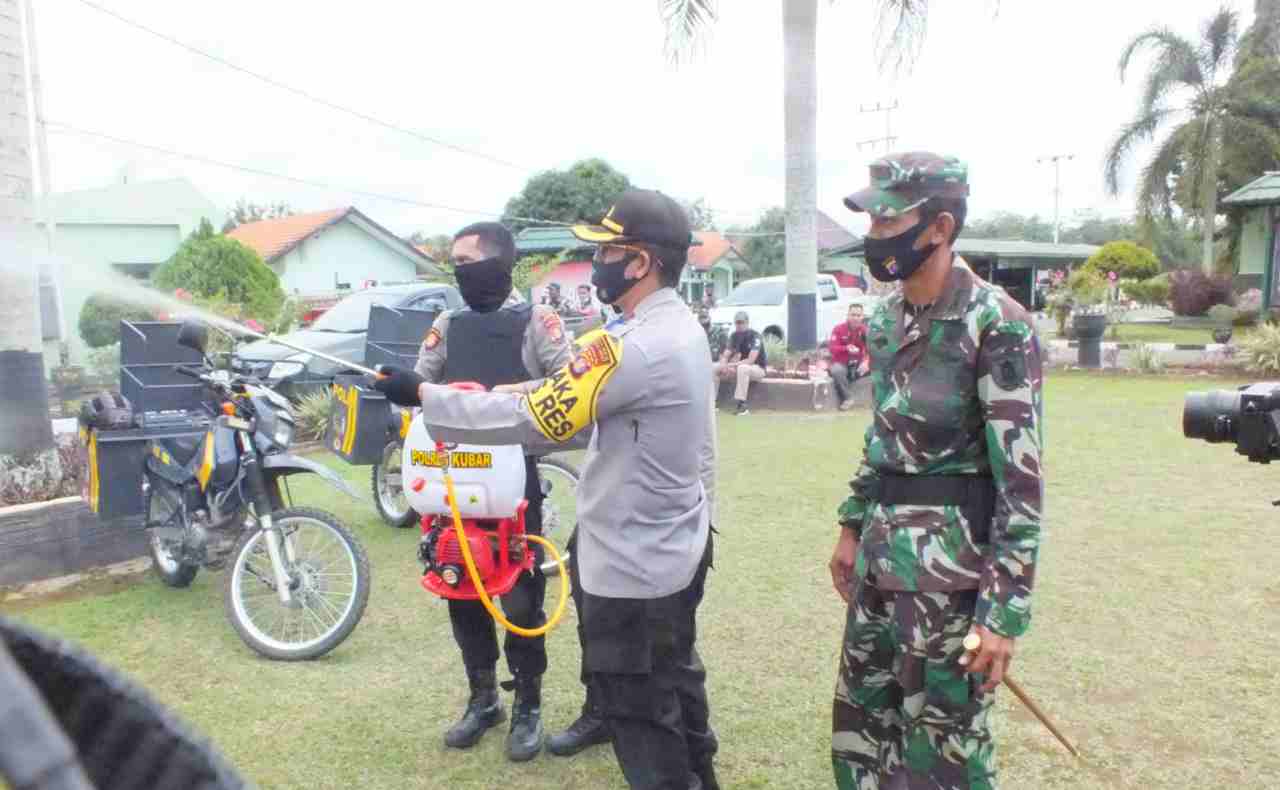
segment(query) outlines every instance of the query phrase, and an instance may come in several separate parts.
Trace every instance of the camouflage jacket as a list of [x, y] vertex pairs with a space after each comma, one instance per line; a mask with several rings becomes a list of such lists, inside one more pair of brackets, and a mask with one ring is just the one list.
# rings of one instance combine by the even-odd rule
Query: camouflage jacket
[[[913, 321], [900, 291], [886, 299], [871, 318], [868, 332], [873, 398], [873, 420], [866, 433], [863, 460], [851, 485], [855, 493], [839, 507], [839, 522], [860, 535], [856, 572], [880, 588], [909, 591], [979, 590], [975, 621], [1000, 634], [1016, 638], [1026, 630], [1030, 617], [1030, 597], [1039, 542], [1044, 488], [1041, 463], [1043, 428], [1041, 348], [1028, 314], [1001, 289], [980, 279], [958, 257], [941, 296]], [[963, 510], [958, 506], [881, 505], [861, 493], [882, 474], [935, 475], [991, 475], [997, 496], [987, 538], [978, 540]]]

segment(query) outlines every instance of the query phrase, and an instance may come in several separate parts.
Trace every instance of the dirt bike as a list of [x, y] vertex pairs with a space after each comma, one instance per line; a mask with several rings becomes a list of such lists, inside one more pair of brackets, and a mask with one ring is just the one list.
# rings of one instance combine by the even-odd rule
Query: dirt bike
[[[287, 453], [296, 425], [288, 400], [253, 378], [177, 364], [173, 370], [199, 381], [217, 402], [217, 414], [204, 435], [151, 439], [146, 445], [143, 504], [154, 567], [163, 582], [173, 587], [189, 587], [200, 568], [218, 569], [229, 563], [223, 589], [226, 615], [243, 641], [256, 652], [276, 660], [310, 660], [331, 651], [348, 637], [363, 616], [370, 590], [370, 568], [366, 553], [351, 531], [333, 514], [313, 508], [286, 506], [287, 476], [312, 473], [359, 501], [361, 497], [337, 474], [315, 462]], [[208, 329], [196, 321], [182, 325], [177, 343], [205, 354]]]

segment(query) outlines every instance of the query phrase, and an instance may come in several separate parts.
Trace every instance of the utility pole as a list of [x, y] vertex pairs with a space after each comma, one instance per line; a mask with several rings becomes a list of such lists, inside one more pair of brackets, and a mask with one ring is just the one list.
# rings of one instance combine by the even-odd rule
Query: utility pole
[[1053, 163], [1055, 172], [1055, 180], [1054, 195], [1055, 199], [1054, 220], [1054, 229], [1053, 242], [1055, 245], [1059, 243], [1060, 225], [1060, 164], [1062, 160], [1069, 160], [1074, 159], [1074, 154], [1059, 154], [1055, 155], [1042, 157], [1036, 160], [1039, 164], [1050, 160]]
[[[36, 151], [37, 176], [39, 184], [39, 217], [44, 226], [49, 262], [40, 269], [41, 285], [46, 277], [52, 286], [55, 303], [56, 336], [59, 341], [67, 341], [67, 329], [63, 298], [64, 272], [55, 252], [56, 221], [53, 216], [51, 194], [52, 194], [47, 129], [44, 113], [43, 90], [36, 40], [34, 14], [32, 0], [24, 0], [29, 70], [30, 75], [34, 126], [33, 140]], [[46, 335], [50, 328], [44, 327]]]
[[859, 114], [868, 113], [883, 112], [885, 116], [885, 136], [861, 141], [856, 143], [858, 149], [862, 150], [863, 146], [874, 146], [883, 142], [886, 148], [886, 152], [890, 151], [897, 138], [892, 134], [891, 125], [891, 113], [898, 108], [900, 104], [895, 100], [891, 105], [883, 105], [878, 102], [873, 107], [859, 106]]

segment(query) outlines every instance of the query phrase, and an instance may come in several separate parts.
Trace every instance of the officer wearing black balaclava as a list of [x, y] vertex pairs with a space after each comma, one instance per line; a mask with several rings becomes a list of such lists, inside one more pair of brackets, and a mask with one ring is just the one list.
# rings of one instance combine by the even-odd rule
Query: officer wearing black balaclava
[[[462, 229], [455, 235], [450, 258], [466, 309], [441, 312], [423, 341], [415, 371], [432, 383], [478, 382], [490, 389], [516, 390], [523, 386], [536, 387], [540, 380], [570, 362], [573, 351], [560, 317], [552, 307], [525, 303], [512, 288], [515, 247], [511, 233], [498, 222], [480, 222]], [[485, 731], [503, 720], [505, 714], [497, 692], [496, 671], [498, 648], [494, 622], [479, 601], [448, 600], [448, 607], [453, 633], [460, 648], [471, 693], [463, 717], [445, 733], [446, 746], [466, 749], [478, 742]], [[512, 761], [531, 760], [542, 749], [541, 680], [547, 664], [544, 637], [526, 638], [507, 632], [503, 646], [513, 681], [502, 686], [515, 692], [506, 751]], [[510, 622], [529, 629], [544, 624], [545, 581], [538, 556], [532, 574], [523, 574], [513, 589], [500, 600]], [[542, 495], [535, 458], [526, 458], [527, 532], [542, 533]]]

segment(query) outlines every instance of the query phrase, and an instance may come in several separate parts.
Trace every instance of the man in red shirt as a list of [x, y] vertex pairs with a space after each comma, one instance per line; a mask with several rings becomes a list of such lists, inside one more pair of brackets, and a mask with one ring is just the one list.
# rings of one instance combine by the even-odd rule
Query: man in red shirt
[[840, 404], [839, 410], [848, 410], [854, 403], [851, 393], [852, 384], [860, 377], [866, 375], [869, 369], [869, 357], [866, 346], [867, 329], [864, 321], [863, 306], [856, 304], [850, 304], [847, 321], [834, 326], [829, 342], [829, 349], [832, 360], [830, 371]]

